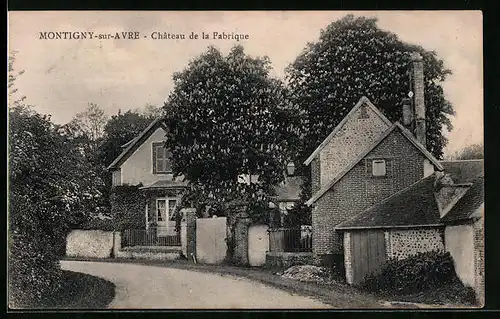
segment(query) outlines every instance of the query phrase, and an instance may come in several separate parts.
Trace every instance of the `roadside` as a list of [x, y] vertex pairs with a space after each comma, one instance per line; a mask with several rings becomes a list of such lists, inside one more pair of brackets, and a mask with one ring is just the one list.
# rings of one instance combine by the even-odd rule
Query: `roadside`
[[46, 296], [40, 303], [20, 306], [19, 307], [13, 306], [14, 309], [101, 309], [106, 307], [113, 299], [115, 295], [115, 284], [101, 278], [78, 272], [63, 270], [61, 274], [61, 286], [51, 294]]
[[[263, 268], [241, 267], [226, 265], [213, 265], [197, 264], [184, 260], [169, 261], [147, 260], [121, 259], [83, 259], [65, 258], [65, 260], [94, 261], [114, 263], [127, 263], [188, 270], [210, 273], [215, 273], [224, 276], [233, 276], [246, 278], [273, 287], [286, 291], [293, 294], [310, 297], [330, 305], [335, 308], [362, 309], [387, 308], [391, 308], [392, 306], [380, 300], [376, 296], [361, 292], [354, 288], [348, 285], [340, 283], [325, 283], [303, 282], [290, 279], [284, 278], [276, 274], [277, 270]], [[405, 305], [404, 308], [419, 308], [416, 307]]]

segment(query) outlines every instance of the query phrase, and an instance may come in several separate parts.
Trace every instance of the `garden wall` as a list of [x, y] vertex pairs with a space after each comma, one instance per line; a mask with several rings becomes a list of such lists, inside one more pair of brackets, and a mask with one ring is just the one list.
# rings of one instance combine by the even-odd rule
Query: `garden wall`
[[97, 230], [73, 230], [68, 235], [66, 241], [66, 256], [70, 257], [91, 258], [108, 258], [113, 257], [114, 250], [113, 250], [115, 239], [114, 241], [115, 236], [114, 232]]

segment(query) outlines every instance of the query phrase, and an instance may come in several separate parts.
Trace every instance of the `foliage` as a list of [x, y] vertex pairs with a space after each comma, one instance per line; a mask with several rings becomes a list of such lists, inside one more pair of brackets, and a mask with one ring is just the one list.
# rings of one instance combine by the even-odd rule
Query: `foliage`
[[423, 291], [435, 288], [453, 280], [456, 276], [453, 261], [449, 252], [444, 253], [443, 252], [430, 252], [420, 253], [402, 260], [394, 259], [389, 260], [386, 265], [378, 275], [368, 275], [362, 284], [363, 289], [375, 292], [391, 292], [395, 294], [409, 294]]
[[110, 198], [111, 206], [111, 213], [116, 232], [117, 231], [123, 231], [126, 229], [145, 229], [145, 225], [144, 208], [146, 204], [146, 198], [143, 192], [139, 188], [143, 186], [141, 185], [127, 185], [115, 186], [112, 191]]
[[310, 154], [346, 115], [364, 94], [392, 121], [398, 121], [402, 115], [402, 102], [410, 90], [409, 72], [411, 50], [422, 54], [424, 65], [425, 96], [427, 131], [427, 149], [440, 159], [447, 141], [441, 131], [445, 125], [450, 131], [452, 127], [448, 116], [454, 114], [452, 106], [446, 99], [440, 83], [451, 73], [433, 51], [427, 51], [421, 47], [405, 43], [399, 40], [396, 35], [378, 28], [376, 18], [356, 17], [349, 15], [330, 24], [326, 29], [321, 31], [319, 41], [309, 44], [291, 65], [285, 70], [290, 89], [290, 98], [296, 112], [300, 117], [303, 130], [300, 135], [301, 144], [297, 153], [302, 163]]
[[78, 149], [63, 129], [51, 123], [49, 116], [38, 114], [30, 107], [18, 105], [9, 108], [9, 164], [9, 289], [11, 302], [22, 304], [31, 301], [37, 300], [49, 291], [56, 288], [60, 274], [57, 261], [64, 252], [66, 234], [72, 227], [76, 227], [87, 221], [95, 210], [95, 202], [101, 195], [98, 190], [101, 181], [91, 168], [91, 165]]
[[284, 227], [297, 227], [303, 225], [312, 225], [312, 211], [311, 207], [305, 204], [307, 200], [311, 197], [311, 180], [308, 178], [304, 178], [301, 187], [301, 191], [299, 200], [295, 204], [288, 212], [284, 219]]
[[98, 146], [104, 134], [104, 129], [107, 119], [104, 110], [94, 103], [89, 103], [87, 108], [83, 112], [79, 112], [71, 122], [66, 125], [66, 130], [81, 142], [82, 147], [86, 154], [95, 154]]
[[102, 144], [100, 145], [98, 158], [104, 166], [110, 165], [114, 159], [118, 157], [123, 150], [122, 146], [136, 137], [154, 120], [144, 116], [137, 112], [129, 111], [122, 113], [121, 111], [117, 114], [112, 116], [107, 122], [104, 127], [104, 136]]
[[[216, 48], [212, 47], [189, 64], [182, 72], [174, 74], [175, 86], [165, 105], [166, 122], [169, 129], [169, 137], [166, 141], [166, 145], [172, 152], [173, 171], [176, 176], [182, 175], [191, 183], [186, 197], [198, 206], [209, 201], [214, 208], [232, 200], [264, 201], [271, 187], [283, 179], [284, 168], [290, 157], [289, 151], [293, 138], [293, 128], [289, 124], [290, 114], [286, 107], [286, 90], [280, 81], [269, 77], [270, 63], [267, 57], [256, 58], [246, 55], [241, 46], [235, 46], [225, 58]], [[240, 174], [259, 175], [259, 182], [246, 184], [238, 183], [237, 179]]]
[[459, 160], [460, 160], [484, 159], [484, 148], [483, 143], [479, 143], [481, 144], [474, 144], [466, 147], [455, 154], [454, 159]]
[[9, 107], [18, 106], [22, 105], [26, 98], [25, 96], [19, 96], [18, 89], [14, 86], [17, 79], [26, 71], [22, 70], [17, 72], [14, 68], [14, 64], [18, 51], [11, 51], [8, 58], [8, 95], [9, 99], [8, 103]]

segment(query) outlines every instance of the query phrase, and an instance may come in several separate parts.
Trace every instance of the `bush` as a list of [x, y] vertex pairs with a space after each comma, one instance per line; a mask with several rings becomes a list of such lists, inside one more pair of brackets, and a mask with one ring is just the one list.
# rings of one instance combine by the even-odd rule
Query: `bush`
[[375, 292], [398, 294], [409, 294], [416, 293], [441, 286], [452, 281], [456, 278], [452, 257], [448, 252], [444, 253], [438, 252], [427, 252], [415, 255], [402, 260], [390, 259], [379, 274], [371, 274], [365, 277], [361, 287], [368, 291]]

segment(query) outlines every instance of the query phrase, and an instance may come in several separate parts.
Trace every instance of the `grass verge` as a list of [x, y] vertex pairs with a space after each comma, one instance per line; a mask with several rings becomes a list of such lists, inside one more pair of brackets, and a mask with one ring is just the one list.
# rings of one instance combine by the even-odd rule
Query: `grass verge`
[[115, 294], [115, 285], [112, 283], [103, 279], [86, 274], [69, 271], [62, 271], [61, 287], [52, 294], [47, 296], [38, 304], [29, 305], [28, 308], [33, 309], [101, 309], [106, 307], [112, 300]]

